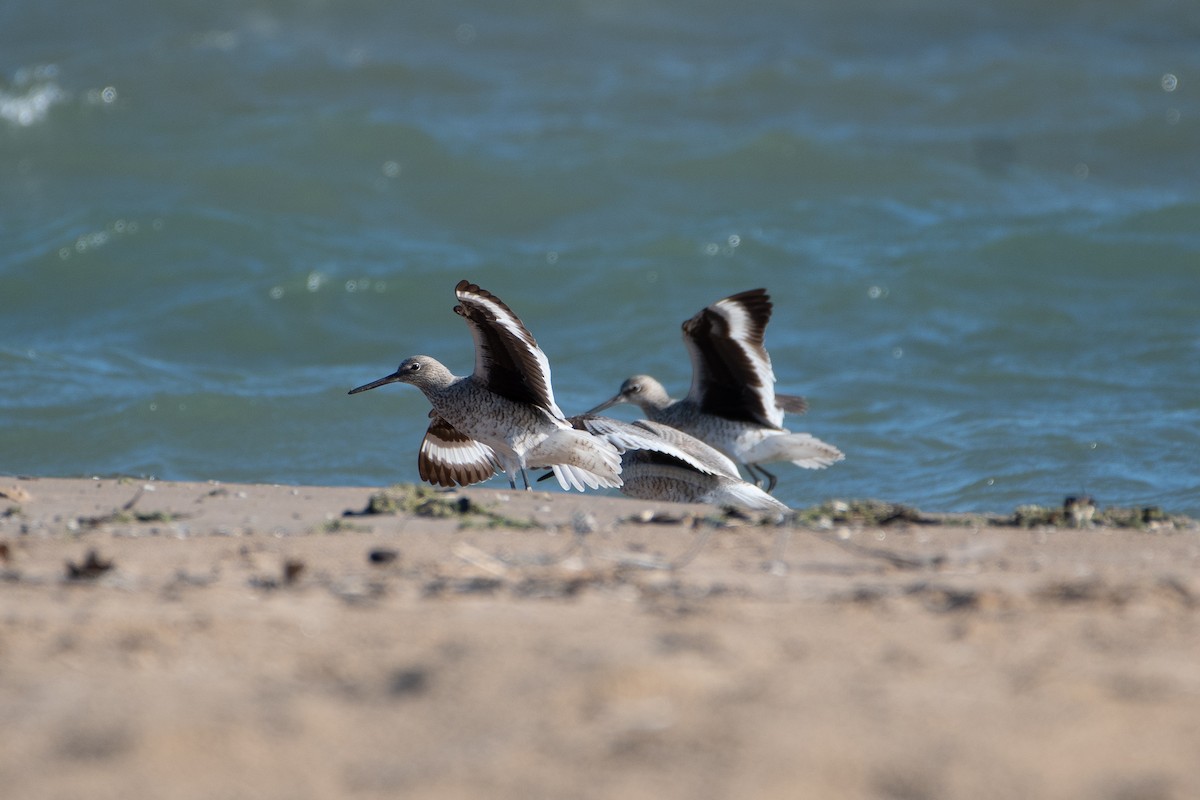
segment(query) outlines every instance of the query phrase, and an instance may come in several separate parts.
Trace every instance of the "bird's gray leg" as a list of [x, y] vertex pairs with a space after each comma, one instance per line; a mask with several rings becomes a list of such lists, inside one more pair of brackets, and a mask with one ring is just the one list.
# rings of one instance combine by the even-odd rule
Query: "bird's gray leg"
[[757, 466], [746, 463], [741, 464], [754, 480], [756, 486], [763, 488], [763, 475], [767, 480], [767, 486], [764, 491], [771, 493], [775, 487], [777, 482], [777, 477], [772, 473], [761, 466]]
[[[523, 480], [525, 490], [530, 491], [532, 490], [528, 480], [526, 471], [523, 467], [520, 472]], [[515, 489], [515, 483], [514, 486]]]
[[511, 474], [508, 475], [511, 489], [515, 490], [516, 488], [515, 476]]
[[769, 494], [774, 491], [777, 481], [776, 475], [770, 472], [759, 465], [758, 470], [768, 478], [768, 485], [765, 490]]
[[758, 473], [753, 466], [747, 463], [739, 462], [739, 466], [743, 468], [749, 476], [751, 481], [758, 487], [761, 488], [763, 483], [763, 479]]

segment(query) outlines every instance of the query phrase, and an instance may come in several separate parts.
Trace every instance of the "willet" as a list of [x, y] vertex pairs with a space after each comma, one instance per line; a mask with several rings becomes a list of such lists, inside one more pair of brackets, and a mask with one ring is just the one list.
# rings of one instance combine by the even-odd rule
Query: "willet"
[[725, 298], [705, 308], [682, 324], [683, 336], [692, 361], [693, 377], [687, 397], [672, 401], [662, 384], [648, 375], [636, 375], [624, 381], [617, 395], [586, 413], [591, 415], [622, 402], [637, 404], [651, 420], [678, 428], [713, 446], [741, 464], [759, 485], [765, 476], [769, 493], [777, 483], [776, 476], [760, 465], [778, 461], [789, 461], [803, 468], [824, 468], [844, 458], [840, 450], [806, 433], [794, 433], [783, 427], [784, 412], [803, 413], [808, 406], [803, 398], [774, 392], [775, 377], [769, 356], [764, 345], [764, 333], [773, 308], [765, 289], [755, 289]]
[[670, 426], [645, 419], [629, 422], [603, 417], [580, 415], [569, 419], [573, 425], [607, 441], [622, 451], [622, 493], [638, 499], [691, 503], [702, 503], [754, 512], [785, 514], [791, 509], [755, 485], [742, 480], [734, 463], [725, 455], [689, 434]]
[[520, 319], [497, 297], [464, 279], [454, 287], [459, 304], [453, 310], [468, 322], [475, 344], [475, 366], [471, 376], [458, 377], [436, 360], [423, 354], [405, 359], [393, 374], [351, 390], [350, 395], [399, 381], [418, 387], [432, 404], [431, 421], [419, 449], [418, 468], [421, 479], [440, 486], [468, 485], [487, 479], [498, 470], [505, 472], [513, 489], [519, 472], [528, 490], [527, 468], [551, 468], [563, 489], [620, 487], [620, 454], [612, 445], [570, 425], [554, 400], [548, 360]]

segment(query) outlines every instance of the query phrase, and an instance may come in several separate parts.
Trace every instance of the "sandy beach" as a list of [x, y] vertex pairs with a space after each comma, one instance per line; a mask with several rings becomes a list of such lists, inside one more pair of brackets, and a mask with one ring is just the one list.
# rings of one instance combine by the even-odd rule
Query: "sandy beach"
[[599, 496], [472, 489], [448, 494], [431, 491], [0, 477], [0, 724], [0, 794], [7, 798], [666, 798], [1081, 798], [1157, 800], [1200, 797], [1200, 532], [1191, 521], [1170, 519], [1077, 529], [1049, 522], [856, 512], [839, 505], [784, 527], [725, 517], [717, 510]]

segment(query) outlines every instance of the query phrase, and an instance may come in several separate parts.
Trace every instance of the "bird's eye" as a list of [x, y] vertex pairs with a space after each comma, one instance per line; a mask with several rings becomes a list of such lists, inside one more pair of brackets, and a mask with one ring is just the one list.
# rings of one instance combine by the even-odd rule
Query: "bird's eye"
[[635, 384], [629, 388], [629, 392], [632, 394], [636, 394], [641, 392], [642, 388], [640, 384]]
[[410, 372], [415, 372], [421, 370], [421, 364], [418, 362], [414, 362], [410, 364], [409, 369]]

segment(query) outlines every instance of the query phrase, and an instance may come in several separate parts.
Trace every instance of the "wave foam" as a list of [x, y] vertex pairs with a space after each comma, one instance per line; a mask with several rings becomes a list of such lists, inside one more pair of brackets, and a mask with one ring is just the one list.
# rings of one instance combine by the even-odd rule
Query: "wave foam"
[[12, 91], [0, 90], [0, 118], [18, 126], [27, 127], [34, 125], [44, 120], [53, 106], [67, 99], [67, 94], [55, 81], [58, 71], [56, 65], [40, 65], [19, 69], [14, 77]]

